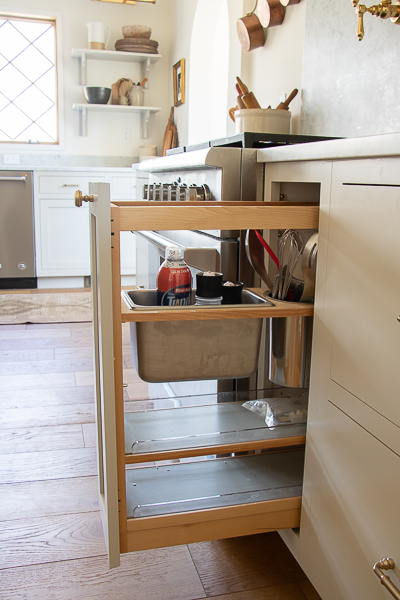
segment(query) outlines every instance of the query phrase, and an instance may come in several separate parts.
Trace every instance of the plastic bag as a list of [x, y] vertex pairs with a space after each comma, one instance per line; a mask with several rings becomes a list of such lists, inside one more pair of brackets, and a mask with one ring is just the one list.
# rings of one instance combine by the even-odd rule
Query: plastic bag
[[276, 426], [294, 423], [305, 423], [307, 419], [308, 405], [308, 398], [293, 398], [289, 399], [283, 398], [272, 398], [270, 399], [259, 399], [245, 402], [242, 406], [247, 409], [257, 414], [263, 418], [268, 427], [273, 428]]

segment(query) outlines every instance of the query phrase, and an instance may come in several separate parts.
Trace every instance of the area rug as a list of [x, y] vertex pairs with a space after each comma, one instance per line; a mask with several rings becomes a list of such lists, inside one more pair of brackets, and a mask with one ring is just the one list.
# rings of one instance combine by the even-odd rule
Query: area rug
[[86, 291], [70, 292], [32, 293], [8, 293], [0, 294], [0, 325], [35, 323], [87, 322], [92, 320], [91, 294], [90, 290]]

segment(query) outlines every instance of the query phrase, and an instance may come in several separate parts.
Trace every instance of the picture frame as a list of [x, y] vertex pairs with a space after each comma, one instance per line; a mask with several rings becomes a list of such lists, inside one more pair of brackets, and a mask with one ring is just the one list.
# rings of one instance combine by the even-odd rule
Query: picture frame
[[173, 65], [173, 76], [174, 98], [174, 106], [176, 107], [181, 105], [185, 103], [185, 59], [182, 59]]

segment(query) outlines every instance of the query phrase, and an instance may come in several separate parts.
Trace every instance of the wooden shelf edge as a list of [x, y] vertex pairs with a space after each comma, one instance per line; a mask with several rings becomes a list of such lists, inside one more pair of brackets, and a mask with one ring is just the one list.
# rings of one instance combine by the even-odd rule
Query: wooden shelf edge
[[149, 517], [138, 519], [128, 519], [126, 525], [126, 532], [120, 534], [121, 553], [141, 550], [214, 540], [292, 528], [300, 527], [301, 496], [294, 497], [199, 511], [154, 517]]
[[147, 112], [154, 113], [161, 111], [161, 107], [143, 106], [118, 105], [110, 104], [75, 103], [72, 106], [72, 110], [77, 111], [83, 110], [96, 111], [124, 112], [139, 113], [143, 113]]
[[130, 454], [125, 454], [125, 464], [136, 464], [157, 461], [172, 460], [172, 459], [201, 456], [213, 454], [223, 454], [237, 452], [244, 452], [262, 449], [286, 448], [305, 445], [306, 435], [295, 435], [291, 437], [279, 438], [248, 442], [237, 442], [237, 443], [206, 446], [195, 448], [187, 448], [175, 450], [152, 452], [134, 455]]
[[193, 223], [196, 223], [196, 229], [209, 229], [211, 222], [214, 229], [239, 229], [318, 229], [319, 217], [319, 206], [294, 204], [259, 202], [261, 203], [241, 202], [190, 203], [185, 202], [173, 203], [138, 202], [134, 205], [126, 206], [112, 204], [112, 210], [120, 213], [120, 231], [159, 230], [193, 230]]
[[254, 306], [247, 308], [243, 307], [233, 308], [213, 308], [205, 307], [201, 308], [191, 307], [166, 310], [166, 309], [143, 310], [137, 309], [131, 311], [121, 299], [121, 322], [128, 322], [180, 321], [199, 320], [238, 319], [292, 317], [296, 316], [303, 317], [312, 317], [314, 313], [314, 306], [311, 304], [272, 301], [275, 303], [273, 307], [267, 306]]
[[150, 53], [128, 52], [113, 50], [87, 49], [73, 48], [71, 50], [71, 57], [81, 59], [83, 55], [92, 60], [110, 60], [118, 62], [142, 62], [148, 59], [152, 62], [157, 62], [163, 55], [156, 53]]

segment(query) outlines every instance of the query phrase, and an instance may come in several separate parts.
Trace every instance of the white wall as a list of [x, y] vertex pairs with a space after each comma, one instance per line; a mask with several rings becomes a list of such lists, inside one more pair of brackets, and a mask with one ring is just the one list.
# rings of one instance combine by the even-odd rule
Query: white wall
[[[297, 88], [299, 92], [295, 99], [290, 103], [291, 121], [291, 133], [300, 134], [300, 117], [302, 105], [302, 76], [303, 54], [305, 19], [307, 0], [302, 0], [300, 4], [289, 6], [285, 9], [285, 18], [281, 25], [266, 29], [266, 41], [264, 46], [248, 53], [248, 75], [249, 85], [263, 108], [270, 106], [275, 109], [284, 95], [288, 96], [293, 89]], [[255, 3], [251, 0], [249, 11], [253, 8]]]
[[[262, 47], [250, 52], [245, 52], [240, 44], [236, 29], [237, 20], [252, 10], [254, 6], [254, 0], [227, 0], [228, 8], [229, 47], [228, 78], [228, 88], [225, 93], [228, 108], [236, 105], [236, 76], [240, 76], [256, 96], [262, 107], [276, 107], [284, 93], [288, 95], [294, 88], [298, 88], [300, 93], [291, 104], [292, 120], [292, 133], [299, 133], [300, 122], [302, 65], [306, 0], [297, 5], [287, 8], [284, 23], [280, 26], [266, 30], [266, 44]], [[209, 0], [175, 0], [174, 13], [175, 33], [171, 42], [171, 58], [173, 63], [185, 57], [187, 70], [187, 82], [198, 78], [199, 84], [197, 91], [198, 97], [194, 99], [188, 95], [186, 104], [175, 108], [175, 116], [181, 145], [200, 141], [199, 136], [202, 128], [204, 132], [203, 141], [221, 136], [221, 126], [226, 135], [234, 135], [235, 128], [226, 111], [223, 124], [210, 131], [210, 116], [213, 112], [213, 89], [206, 89], [203, 83], [203, 71], [208, 69], [211, 81], [214, 67], [219, 64], [219, 54], [214, 60], [210, 59], [210, 46], [214, 45], [218, 33], [215, 29], [219, 11], [209, 11], [209, 22], [207, 27], [203, 23], [204, 63], [201, 67], [197, 60], [195, 66], [191, 61], [191, 41], [194, 34], [199, 38], [202, 34], [197, 30], [196, 15], [200, 13], [199, 8], [209, 5]], [[190, 109], [191, 103], [200, 105], [200, 98], [203, 111]], [[192, 131], [196, 131], [195, 139], [191, 139]], [[222, 2], [214, 2], [217, 9]], [[225, 71], [220, 77], [226, 78]]]
[[[49, 16], [58, 15], [61, 24], [59, 28], [62, 42], [62, 72], [63, 96], [61, 100], [61, 118], [65, 124], [63, 144], [59, 147], [44, 150], [30, 147], [0, 144], [0, 152], [34, 152], [52, 154], [59, 154], [65, 158], [67, 155], [92, 156], [127, 157], [127, 165], [138, 156], [138, 146], [146, 143], [157, 144], [160, 150], [171, 104], [172, 82], [170, 55], [171, 24], [170, 19], [170, 0], [158, 0], [154, 6], [141, 3], [134, 5], [125, 5], [87, 0], [0, 0], [0, 11], [33, 15], [39, 13]], [[157, 63], [151, 66], [150, 86], [145, 95], [145, 104], [162, 107], [162, 111], [151, 116], [148, 139], [140, 138], [140, 117], [136, 115], [121, 115], [116, 113], [92, 112], [88, 115], [88, 137], [79, 136], [79, 113], [72, 111], [72, 104], [84, 102], [83, 86], [79, 85], [78, 59], [71, 59], [71, 48], [88, 48], [88, 39], [86, 23], [93, 20], [100, 21], [110, 27], [111, 33], [108, 48], [113, 50], [115, 42], [123, 37], [121, 30], [122, 25], [137, 24], [149, 25], [153, 28], [151, 38], [159, 42], [159, 53], [163, 56]], [[121, 77], [128, 77], [135, 81], [140, 80], [140, 65], [133, 63], [124, 63], [104, 61], [88, 61], [88, 85], [103, 86], [109, 87]], [[121, 129], [130, 129], [131, 143], [126, 143], [122, 141]]]
[[306, 28], [304, 50], [303, 88], [304, 94], [301, 128], [305, 134], [351, 137], [400, 132], [400, 114], [399, 110], [400, 82], [398, 75], [398, 67], [400, 60], [400, 26], [368, 14], [364, 16], [365, 37], [361, 42], [357, 39], [357, 16], [350, 0], [307, 0]]

